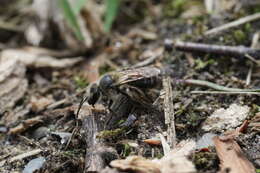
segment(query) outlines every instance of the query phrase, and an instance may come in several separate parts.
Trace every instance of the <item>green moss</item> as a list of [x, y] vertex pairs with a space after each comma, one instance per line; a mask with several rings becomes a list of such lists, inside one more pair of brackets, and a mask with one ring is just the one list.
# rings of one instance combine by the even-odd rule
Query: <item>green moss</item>
[[193, 112], [191, 112], [187, 117], [187, 125], [191, 126], [192, 127], [196, 127], [200, 124], [203, 119], [200, 114]]
[[197, 152], [193, 154], [192, 159], [192, 160], [195, 165], [197, 169], [205, 171], [207, 170], [211, 170], [218, 167], [218, 158], [216, 153], [210, 152]]
[[98, 133], [97, 138], [108, 139], [112, 139], [116, 138], [125, 132], [125, 129], [123, 128], [117, 128], [119, 129], [109, 130], [105, 130]]
[[110, 66], [106, 65], [102, 65], [104, 66], [99, 67], [99, 74], [102, 75], [108, 72], [116, 70], [114, 69]]
[[248, 33], [252, 31], [252, 25], [250, 23], [246, 23], [244, 26], [244, 29], [246, 33]]
[[73, 149], [75, 150], [70, 150], [62, 152], [62, 155], [69, 158], [78, 157], [78, 155], [83, 154], [81, 153], [85, 153], [85, 151], [81, 149]]
[[200, 59], [196, 59], [195, 62], [195, 69], [198, 70], [204, 69], [206, 66], [210, 65], [215, 63], [215, 60], [213, 59], [211, 59], [204, 61]]
[[122, 157], [126, 157], [129, 156], [132, 150], [131, 148], [133, 148], [128, 144], [123, 144], [123, 146]]
[[75, 84], [76, 82], [76, 86], [79, 88], [85, 88], [88, 84], [87, 80], [83, 77], [79, 75], [80, 76], [74, 76], [74, 79], [73, 77]]
[[186, 0], [170, 0], [166, 3], [164, 11], [164, 15], [170, 17], [178, 17], [184, 10], [185, 1], [186, 2], [188, 1]]
[[233, 33], [234, 38], [236, 42], [240, 44], [244, 42], [246, 39], [246, 34], [241, 30], [235, 30]]

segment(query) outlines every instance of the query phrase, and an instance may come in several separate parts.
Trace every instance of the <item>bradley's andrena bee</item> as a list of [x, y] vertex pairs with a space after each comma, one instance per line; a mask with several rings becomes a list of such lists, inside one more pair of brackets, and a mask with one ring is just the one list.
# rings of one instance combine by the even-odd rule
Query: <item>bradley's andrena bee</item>
[[[140, 67], [142, 68], [130, 69], [124, 70], [111, 72], [104, 75], [100, 79], [97, 83], [90, 84], [87, 88], [86, 97], [82, 102], [87, 101], [90, 105], [94, 105], [96, 103], [100, 100], [106, 98], [109, 102], [108, 106], [109, 110], [119, 118], [130, 114], [133, 108], [137, 106], [150, 107], [154, 101], [148, 97], [145, 91], [154, 87], [161, 84], [160, 76], [163, 74], [161, 70], [155, 67]], [[81, 104], [79, 108], [80, 110]]]

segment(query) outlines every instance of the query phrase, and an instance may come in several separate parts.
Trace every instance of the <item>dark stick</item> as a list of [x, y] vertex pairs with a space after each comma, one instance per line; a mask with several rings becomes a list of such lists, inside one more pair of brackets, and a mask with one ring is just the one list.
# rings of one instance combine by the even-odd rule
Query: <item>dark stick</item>
[[[245, 57], [245, 55], [249, 55], [256, 59], [260, 59], [260, 51], [259, 49], [255, 49], [242, 46], [230, 46], [212, 45], [208, 44], [196, 43], [189, 42], [175, 41], [177, 42], [172, 42], [172, 46], [178, 50], [183, 51], [192, 52], [211, 53], [221, 55], [225, 55], [241, 57]], [[164, 45], [167, 47], [169, 47], [169, 45]]]

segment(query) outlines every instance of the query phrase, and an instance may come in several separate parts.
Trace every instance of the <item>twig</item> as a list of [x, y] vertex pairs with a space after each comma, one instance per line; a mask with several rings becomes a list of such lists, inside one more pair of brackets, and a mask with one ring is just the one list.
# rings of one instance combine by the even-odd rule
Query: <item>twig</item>
[[28, 128], [33, 126], [39, 123], [43, 122], [44, 117], [42, 116], [37, 116], [26, 120], [15, 127], [11, 128], [8, 133], [13, 135], [16, 134], [21, 133], [27, 130]]
[[234, 88], [230, 88], [215, 84], [215, 83], [210, 82], [201, 80], [188, 79], [186, 80], [180, 80], [180, 82], [182, 82], [186, 84], [190, 84], [194, 85], [203, 86], [217, 90], [221, 91], [232, 92], [255, 92], [260, 94], [260, 88], [250, 89], [244, 89]]
[[255, 59], [255, 58], [247, 54], [244, 54], [246, 55], [244, 56], [253, 62], [257, 65], [260, 66], [260, 61]]
[[255, 13], [257, 14], [250, 15], [239, 19], [229, 23], [223, 25], [212, 29], [205, 32], [205, 35], [215, 34], [222, 31], [235, 27], [239, 26], [240, 25], [260, 19], [260, 13]]
[[58, 107], [63, 104], [68, 103], [68, 98], [64, 98], [64, 99], [58, 101], [49, 105], [48, 105], [46, 109], [53, 109]]
[[228, 95], [235, 94], [245, 94], [256, 95], [260, 95], [260, 93], [258, 92], [236, 92], [228, 91], [230, 92], [224, 91], [191, 91], [191, 94], [230, 94]]
[[248, 71], [248, 73], [246, 79], [246, 84], [247, 86], [250, 85], [251, 81], [252, 73], [253, 65], [252, 62]]
[[164, 50], [163, 48], [159, 48], [152, 52], [153, 54], [153, 55], [143, 61], [140, 62], [132, 66], [132, 68], [137, 68], [146, 66], [151, 64], [156, 60], [162, 57], [162, 55], [164, 51]]
[[[257, 59], [260, 59], [260, 50], [242, 46], [230, 46], [214, 45], [197, 43], [189, 42], [183, 42], [179, 40], [178, 40], [174, 42], [173, 45], [177, 50], [189, 52], [193, 52], [210, 53], [222, 55], [236, 56], [241, 57], [245, 57], [246, 53], [247, 54]], [[170, 45], [164, 45], [167, 47]]]
[[167, 142], [164, 136], [160, 133], [159, 135], [161, 144], [163, 149], [164, 156], [169, 154], [171, 150], [171, 148], [169, 144]]
[[25, 152], [19, 155], [12, 157], [10, 160], [6, 159], [0, 162], [0, 166], [2, 166], [7, 162], [11, 163], [17, 161], [17, 160], [21, 160], [28, 157], [36, 155], [42, 152], [42, 150], [40, 149], [36, 149], [34, 150], [30, 150], [32, 151]]
[[164, 104], [165, 119], [165, 123], [167, 126], [168, 127], [167, 132], [167, 139], [169, 144], [171, 148], [175, 148], [177, 142], [176, 139], [175, 123], [174, 116], [174, 112], [173, 97], [173, 93], [171, 83], [171, 78], [169, 77], [167, 77], [163, 79], [163, 87], [165, 91]]
[[250, 47], [252, 48], [256, 48], [259, 46], [257, 46], [259, 41], [260, 33], [260, 32], [257, 32], [253, 35], [251, 45]]

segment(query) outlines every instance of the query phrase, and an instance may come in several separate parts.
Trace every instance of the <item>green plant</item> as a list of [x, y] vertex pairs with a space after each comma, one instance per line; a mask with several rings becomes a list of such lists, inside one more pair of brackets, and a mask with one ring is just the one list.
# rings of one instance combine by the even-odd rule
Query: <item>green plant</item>
[[[87, 0], [74, 0], [72, 5], [68, 0], [59, 0], [59, 5], [62, 10], [65, 17], [65, 19], [73, 30], [76, 36], [79, 40], [84, 40], [84, 38], [81, 31], [78, 23], [77, 16], [79, 13], [82, 7], [86, 4]], [[104, 22], [104, 28], [105, 32], [109, 32], [111, 29], [113, 23], [117, 15], [118, 10], [120, 5], [120, 0], [106, 0], [105, 3], [106, 8]]]
[[106, 0], [106, 8], [105, 19], [104, 28], [105, 32], [109, 32], [117, 14], [120, 4], [120, 0]]
[[86, 0], [73, 0], [77, 2], [74, 3], [74, 7], [70, 4], [68, 0], [59, 0], [59, 5], [62, 10], [65, 17], [65, 18], [70, 26], [73, 30], [76, 36], [79, 40], [84, 40], [84, 38], [81, 32], [77, 19], [77, 14], [78, 14], [80, 10], [86, 2]]

